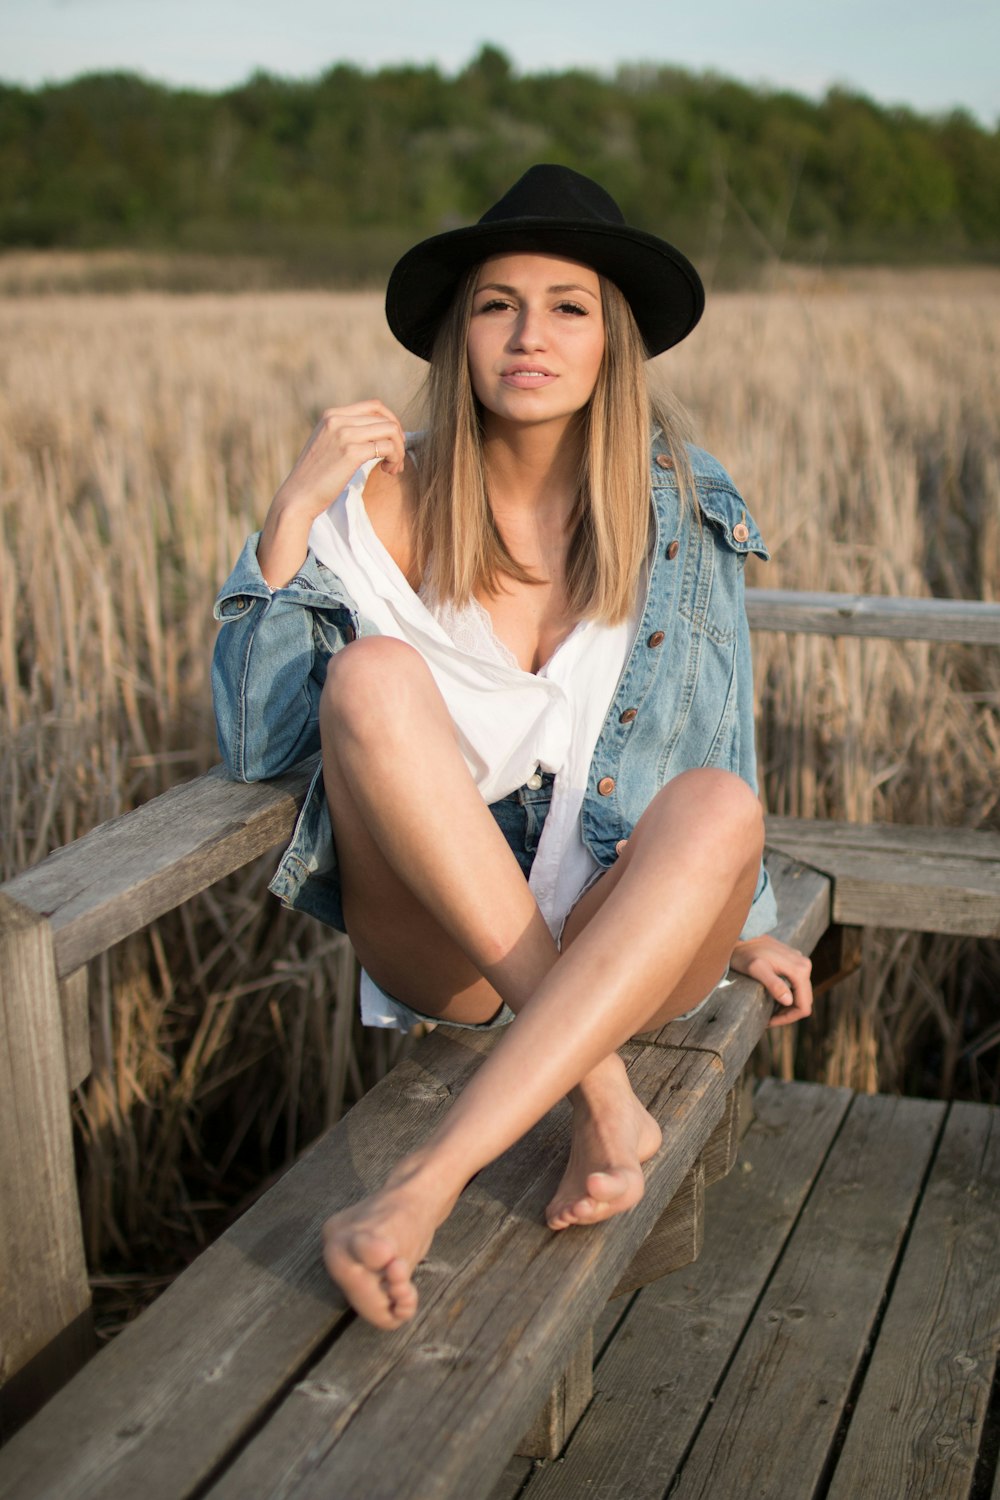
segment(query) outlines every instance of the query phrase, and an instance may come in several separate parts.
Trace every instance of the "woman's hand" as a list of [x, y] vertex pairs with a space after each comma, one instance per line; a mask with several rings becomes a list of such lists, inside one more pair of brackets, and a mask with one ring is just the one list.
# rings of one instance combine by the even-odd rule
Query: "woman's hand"
[[790, 1024], [812, 1014], [813, 996], [810, 978], [811, 962], [807, 956], [768, 935], [737, 943], [730, 960], [730, 968], [748, 975], [761, 983], [781, 1008], [774, 1015], [769, 1023], [771, 1027]]
[[405, 461], [405, 437], [399, 419], [380, 400], [369, 400], [338, 408], [329, 408], [323, 413], [293, 467], [275, 495], [262, 530], [257, 555], [261, 573], [272, 589], [284, 586], [300, 568], [307, 552], [309, 531], [313, 521], [336, 499], [359, 467], [370, 459], [379, 458], [387, 475], [401, 474]]

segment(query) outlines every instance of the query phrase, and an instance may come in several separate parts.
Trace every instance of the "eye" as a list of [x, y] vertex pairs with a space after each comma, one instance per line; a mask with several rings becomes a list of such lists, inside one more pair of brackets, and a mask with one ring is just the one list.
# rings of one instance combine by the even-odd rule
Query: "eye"
[[587, 309], [577, 303], [569, 301], [564, 301], [557, 304], [557, 310], [563, 312], [573, 315], [582, 316], [588, 316]]
[[509, 299], [494, 296], [481, 303], [476, 310], [479, 313], [483, 313], [507, 309], [512, 305]]

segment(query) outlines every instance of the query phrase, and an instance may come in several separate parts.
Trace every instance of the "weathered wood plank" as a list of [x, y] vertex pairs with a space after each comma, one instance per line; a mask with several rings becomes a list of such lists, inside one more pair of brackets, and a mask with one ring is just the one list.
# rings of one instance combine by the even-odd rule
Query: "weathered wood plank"
[[[719, 1063], [707, 1054], [633, 1046], [625, 1049], [634, 1089], [668, 1131], [673, 1147], [648, 1163], [647, 1195], [631, 1212], [596, 1227], [553, 1234], [544, 1228], [543, 1207], [557, 1180], [567, 1135], [557, 1153], [547, 1140], [531, 1173], [522, 1159], [510, 1175], [519, 1195], [490, 1187], [505, 1158], [478, 1177], [470, 1190], [482, 1196], [485, 1233], [479, 1252], [461, 1264], [438, 1265], [438, 1248], [421, 1274], [422, 1309], [413, 1323], [387, 1337], [356, 1320], [275, 1413], [261, 1437], [252, 1441], [211, 1494], [214, 1500], [255, 1500], [280, 1494], [287, 1500], [333, 1493], [364, 1494], [367, 1500], [431, 1500], [489, 1492], [544, 1390], [567, 1360], [662, 1207], [678, 1186], [724, 1106]], [[507, 1158], [537, 1148], [528, 1136]]]
[[76, 1191], [63, 1020], [49, 928], [47, 922], [0, 893], [0, 1325], [0, 1431], [9, 1432], [76, 1370], [88, 1351], [88, 1311], [90, 1303]]
[[841, 923], [979, 936], [1000, 936], [1000, 835], [972, 830], [900, 830], [882, 825], [840, 825], [770, 817], [767, 824], [768, 844], [829, 874], [834, 882], [832, 918]]
[[143, 1494], [145, 1500], [170, 1500], [197, 1487], [347, 1314], [344, 1303], [324, 1273], [318, 1251], [321, 1223], [336, 1206], [351, 1201], [385, 1174], [394, 1159], [426, 1133], [480, 1060], [474, 1050], [450, 1044], [438, 1033], [364, 1097], [351, 1113], [301, 1157], [294, 1167], [30, 1424], [0, 1455], [0, 1496], [28, 1500], [29, 1496], [70, 1497]]
[[738, 1086], [729, 1091], [724, 1114], [708, 1141], [701, 1158], [706, 1188], [728, 1175], [735, 1164], [739, 1142], [743, 1133], [741, 1126], [741, 1105], [742, 1087]]
[[949, 1116], [829, 1492], [830, 1500], [909, 1500], [915, 1496], [933, 1496], [935, 1500], [966, 1500], [971, 1491], [1000, 1341], [1000, 1111], [975, 1104], [954, 1103]]
[[[7, 1500], [79, 1500], [89, 1496], [175, 1500], [199, 1489], [292, 1382], [299, 1380], [298, 1409], [311, 1408], [321, 1419], [332, 1401], [320, 1367], [310, 1372], [310, 1362], [345, 1320], [344, 1302], [325, 1276], [317, 1249], [323, 1218], [381, 1182], [393, 1161], [425, 1135], [497, 1037], [439, 1029], [312, 1148], [258, 1203], [0, 1453], [0, 1495]], [[522, 1143], [476, 1179], [437, 1238], [432, 1257], [418, 1274], [428, 1319], [390, 1336], [354, 1323], [347, 1331], [371, 1356], [357, 1364], [347, 1352], [348, 1390], [358, 1370], [399, 1357], [400, 1340], [411, 1342], [418, 1387], [461, 1339], [449, 1311], [513, 1278], [505, 1312], [497, 1302], [494, 1336], [506, 1358], [518, 1360], [516, 1324], [576, 1264], [587, 1291], [575, 1281], [576, 1323], [561, 1346], [545, 1336], [542, 1362], [529, 1338], [521, 1387], [525, 1409], [508, 1415], [502, 1438], [492, 1446], [495, 1477], [552, 1381], [589, 1325], [585, 1313], [603, 1302], [608, 1287], [685, 1171], [685, 1149], [696, 1155], [724, 1101], [719, 1066], [710, 1056], [660, 1053], [643, 1065], [650, 1048], [631, 1048], [638, 1083], [682, 1142], [674, 1162], [663, 1160], [658, 1180], [651, 1172], [650, 1203], [619, 1221], [618, 1240], [608, 1226], [556, 1236], [544, 1229], [542, 1207], [553, 1189], [568, 1145], [568, 1109], [555, 1111]], [[406, 1471], [412, 1455], [397, 1451], [385, 1472]], [[521, 1314], [517, 1276], [528, 1282]], [[575, 1255], [582, 1235], [589, 1236], [584, 1257]], [[449, 1377], [462, 1385], [462, 1367]]]
[[812, 846], [819, 843], [832, 849], [841, 848], [905, 856], [926, 854], [931, 856], [989, 863], [1000, 861], [1000, 832], [982, 829], [931, 827], [880, 822], [862, 823], [824, 819], [798, 818], [768, 813], [766, 821], [769, 836], [772, 831], [781, 836], [773, 840], [775, 847], [784, 848], [803, 843]]
[[516, 1457], [554, 1460], [562, 1450], [571, 1432], [583, 1414], [593, 1394], [592, 1376], [594, 1347], [593, 1330], [588, 1329], [528, 1430], [516, 1444]]
[[487, 1500], [518, 1500], [530, 1475], [535, 1467], [535, 1463], [531, 1459], [515, 1456], [506, 1465], [500, 1478]]
[[748, 589], [745, 597], [750, 628], [757, 630], [957, 642], [1000, 645], [1000, 604], [988, 601], [909, 597], [873, 596], [816, 592]]
[[84, 966], [59, 981], [60, 1003], [67, 1063], [67, 1078], [70, 1089], [75, 1088], [89, 1076], [92, 1067], [89, 1016], [88, 989], [88, 968]]
[[[642, 1291], [596, 1365], [594, 1398], [559, 1464], [537, 1471], [525, 1493], [525, 1500], [662, 1500], [710, 1402], [847, 1110], [851, 1091], [768, 1080], [761, 1084], [756, 1097], [757, 1116], [743, 1140], [738, 1168], [706, 1196], [706, 1245], [696, 1264]], [[749, 1489], [718, 1490], [719, 1498], [749, 1494]], [[797, 1493], [789, 1486], [786, 1500]]]
[[57, 972], [62, 977], [251, 860], [288, 839], [312, 769], [308, 765], [273, 781], [248, 785], [230, 780], [221, 767], [167, 792], [139, 808], [107, 822], [5, 884], [1, 890], [27, 908], [50, 918], [55, 943]]
[[751, 1493], [759, 1500], [787, 1500], [789, 1475], [794, 1474], [800, 1494], [813, 1494], [825, 1467], [936, 1142], [944, 1106], [927, 1101], [856, 1096], [815, 1187], [671, 1493], [679, 1500]]
[[701, 1252], [704, 1238], [705, 1173], [701, 1158], [694, 1164], [611, 1293], [612, 1299], [626, 1295], [692, 1263]]

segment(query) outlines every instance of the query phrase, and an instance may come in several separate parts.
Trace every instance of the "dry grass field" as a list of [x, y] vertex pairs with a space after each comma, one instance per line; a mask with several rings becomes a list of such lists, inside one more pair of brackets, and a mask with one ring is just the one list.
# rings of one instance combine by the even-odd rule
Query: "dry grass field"
[[[206, 768], [216, 759], [208, 683], [213, 595], [323, 406], [377, 393], [413, 420], [422, 369], [391, 341], [375, 295], [276, 292], [178, 296], [139, 292], [128, 296], [0, 295], [0, 843], [4, 878], [105, 819]], [[1000, 598], [1000, 272], [829, 276], [783, 275], [770, 291], [716, 296], [696, 337], [660, 361], [657, 373], [692, 411], [699, 439], [729, 466], [770, 543], [775, 560], [748, 579], [759, 586]], [[214, 1234], [228, 1210], [388, 1066], [395, 1043], [361, 1033], [354, 1018], [351, 958], [335, 935], [283, 912], [265, 892], [266, 867], [214, 891], [95, 967], [91, 980], [95, 1072], [75, 1100], [90, 1262], [116, 1295]], [[756, 636], [762, 778], [768, 806], [787, 813], [998, 827], [1000, 653], [926, 644]], [[868, 933], [863, 976], [823, 1002], [813, 1026], [780, 1033], [770, 1065], [833, 1083], [998, 1097], [997, 956], [967, 941]]]

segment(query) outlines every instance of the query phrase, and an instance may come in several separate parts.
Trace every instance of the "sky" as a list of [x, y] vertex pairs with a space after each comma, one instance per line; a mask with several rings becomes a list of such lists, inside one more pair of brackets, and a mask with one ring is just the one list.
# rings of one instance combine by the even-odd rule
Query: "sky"
[[1000, 3], [989, 0], [759, 0], [536, 0], [503, 0], [503, 4], [463, 4], [458, 0], [225, 0], [0, 0], [0, 80], [31, 85], [70, 78], [82, 72], [127, 69], [176, 85], [215, 90], [243, 81], [257, 68], [290, 77], [313, 77], [338, 62], [352, 62], [368, 70], [397, 63], [436, 63], [446, 74], [460, 70], [487, 42], [505, 51], [518, 72], [560, 71], [574, 65], [605, 73], [621, 63], [671, 64], [819, 97], [831, 84], [843, 84], [884, 104], [903, 104], [930, 114], [961, 106], [992, 128], [1000, 118]]

